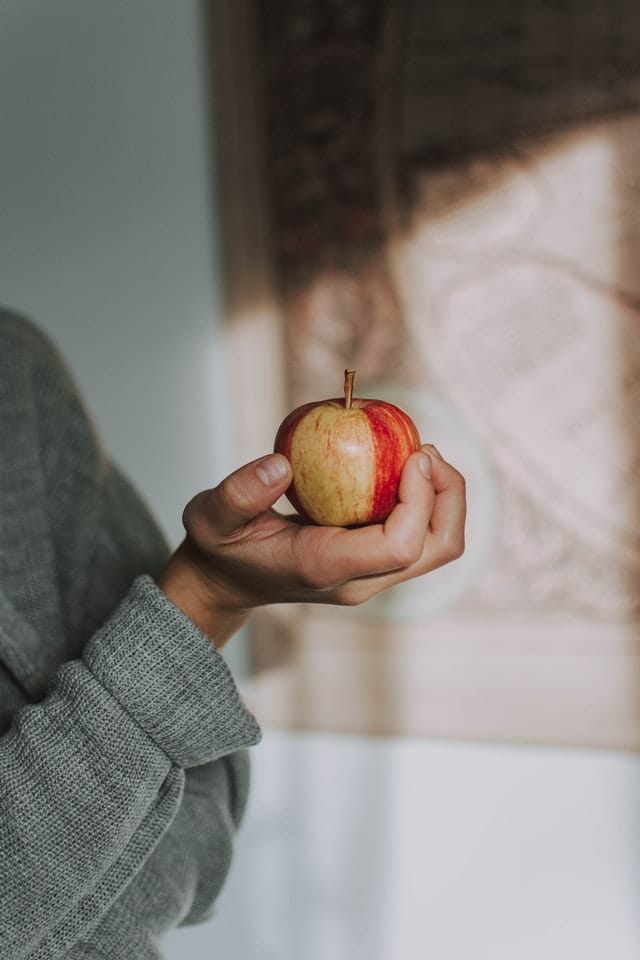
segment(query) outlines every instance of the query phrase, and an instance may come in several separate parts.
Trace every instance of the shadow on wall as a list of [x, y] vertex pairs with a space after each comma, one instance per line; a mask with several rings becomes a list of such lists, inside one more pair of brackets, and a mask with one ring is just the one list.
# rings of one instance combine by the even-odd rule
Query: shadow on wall
[[396, 141], [389, 153], [385, 191], [390, 231], [396, 234], [401, 252], [393, 254], [411, 344], [418, 349], [424, 373], [446, 392], [482, 439], [496, 467], [502, 498], [501, 535], [487, 576], [480, 578], [466, 601], [470, 610], [520, 611], [533, 622], [554, 611], [594, 628], [576, 636], [567, 651], [579, 655], [566, 685], [567, 716], [574, 700], [582, 702], [584, 743], [640, 746], [640, 678], [638, 667], [640, 437], [637, 431], [640, 373], [637, 261], [637, 113], [640, 100], [640, 73], [635, 52], [640, 41], [640, 14], [635, 4], [561, 2], [491, 3], [491, 12], [473, 3], [424, 5], [408, 0], [390, 7], [389, 21], [397, 38], [394, 76], [400, 76], [394, 110]]

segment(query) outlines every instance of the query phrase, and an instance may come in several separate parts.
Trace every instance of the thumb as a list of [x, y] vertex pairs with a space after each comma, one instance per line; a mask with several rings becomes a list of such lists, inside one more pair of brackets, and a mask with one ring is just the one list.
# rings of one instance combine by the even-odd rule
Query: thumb
[[289, 461], [282, 454], [270, 454], [246, 465], [235, 471], [226, 478], [213, 490], [209, 507], [213, 514], [212, 518], [218, 531], [223, 535], [228, 535], [253, 519], [273, 505], [285, 491], [291, 482], [292, 473]]

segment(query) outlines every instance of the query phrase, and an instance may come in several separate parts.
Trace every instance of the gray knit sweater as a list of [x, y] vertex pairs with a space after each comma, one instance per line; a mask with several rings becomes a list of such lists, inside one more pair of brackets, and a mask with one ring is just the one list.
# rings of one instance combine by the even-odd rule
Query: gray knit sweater
[[233, 834], [242, 814], [249, 782], [245, 748], [259, 740], [259, 727], [242, 703], [224, 660], [195, 625], [164, 596], [153, 580], [167, 559], [167, 547], [141, 500], [102, 451], [65, 368], [50, 342], [29, 323], [0, 309], [0, 957], [4, 960], [159, 958], [158, 940], [169, 928], [207, 918], [229, 867]]

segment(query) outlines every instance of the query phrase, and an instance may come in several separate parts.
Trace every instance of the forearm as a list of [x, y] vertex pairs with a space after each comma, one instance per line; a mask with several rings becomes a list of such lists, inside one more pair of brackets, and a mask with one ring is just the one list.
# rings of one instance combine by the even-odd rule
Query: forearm
[[222, 590], [216, 591], [213, 584], [200, 573], [194, 551], [186, 539], [173, 554], [162, 572], [156, 579], [158, 586], [173, 604], [185, 614], [211, 641], [218, 650], [238, 631], [246, 620], [250, 611], [230, 609], [224, 603], [224, 595]]

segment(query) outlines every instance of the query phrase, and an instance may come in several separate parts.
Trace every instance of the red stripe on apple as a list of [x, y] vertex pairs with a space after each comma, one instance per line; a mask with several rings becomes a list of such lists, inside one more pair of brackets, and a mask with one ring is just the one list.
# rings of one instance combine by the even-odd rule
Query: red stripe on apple
[[374, 399], [352, 398], [354, 371], [345, 371], [345, 399], [334, 398], [305, 404], [291, 412], [279, 426], [273, 450], [285, 455], [292, 465], [293, 480], [286, 494], [294, 509], [310, 521], [322, 525], [352, 526], [383, 522], [398, 501], [398, 489], [402, 468], [408, 456], [420, 448], [420, 438], [415, 424], [403, 410], [391, 403]]
[[362, 404], [369, 421], [375, 449], [375, 486], [369, 523], [383, 522], [398, 502], [398, 490], [402, 469], [409, 455], [420, 449], [420, 440], [416, 426], [407, 414], [400, 408], [390, 403], [376, 400], [362, 400]]

